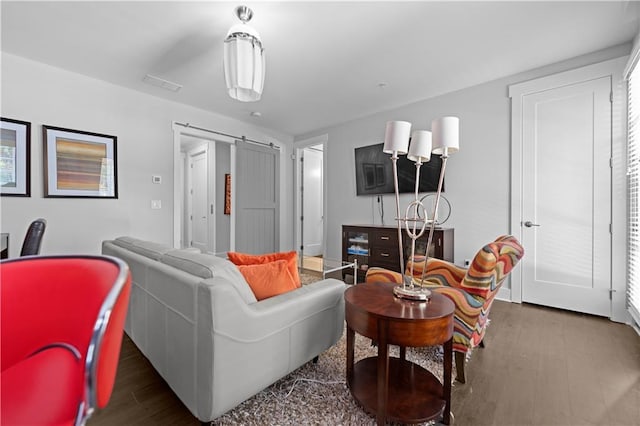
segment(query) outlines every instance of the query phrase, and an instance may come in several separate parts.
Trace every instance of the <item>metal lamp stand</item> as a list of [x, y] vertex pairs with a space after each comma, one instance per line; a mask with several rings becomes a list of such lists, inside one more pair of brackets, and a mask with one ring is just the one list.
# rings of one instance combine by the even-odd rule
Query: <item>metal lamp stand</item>
[[[423, 287], [424, 277], [428, 260], [429, 248], [431, 245], [436, 224], [438, 207], [441, 194], [447, 159], [446, 153], [441, 156], [442, 163], [436, 196], [433, 218], [428, 218], [424, 206], [418, 196], [419, 181], [421, 162], [416, 162], [416, 176], [414, 200], [408, 205], [404, 217], [400, 217], [400, 209], [399, 194], [397, 176], [397, 155], [392, 156], [395, 191], [398, 234], [401, 269], [403, 283], [393, 288], [393, 292], [395, 296], [400, 298], [421, 301], [427, 301], [432, 293], [427, 289]], [[415, 254], [415, 246], [416, 240], [424, 234], [427, 224], [430, 224], [425, 256], [425, 264], [423, 268], [420, 286], [416, 286], [413, 281], [413, 273]], [[411, 241], [411, 262], [409, 274], [405, 275], [403, 247], [402, 240], [402, 223], [404, 223], [406, 232]], [[416, 233], [416, 226], [419, 222], [421, 225], [420, 231]], [[419, 213], [420, 208], [425, 213], [423, 218]], [[413, 206], [413, 216], [409, 216], [409, 213]], [[413, 226], [410, 230], [410, 222]]]

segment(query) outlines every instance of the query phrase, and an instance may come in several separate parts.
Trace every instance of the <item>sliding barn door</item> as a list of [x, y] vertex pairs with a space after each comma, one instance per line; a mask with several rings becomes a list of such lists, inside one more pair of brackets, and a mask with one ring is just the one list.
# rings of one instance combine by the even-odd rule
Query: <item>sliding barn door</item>
[[236, 251], [256, 254], [274, 252], [279, 250], [279, 190], [280, 186], [279, 177], [279, 150], [269, 147], [238, 141], [236, 155], [236, 221]]

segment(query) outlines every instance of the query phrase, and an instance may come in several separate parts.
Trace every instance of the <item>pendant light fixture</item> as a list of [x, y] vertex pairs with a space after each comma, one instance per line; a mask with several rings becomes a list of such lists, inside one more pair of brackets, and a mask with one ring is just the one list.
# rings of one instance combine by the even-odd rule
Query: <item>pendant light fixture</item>
[[265, 68], [264, 51], [258, 32], [247, 24], [253, 16], [253, 11], [245, 6], [238, 6], [235, 10], [235, 14], [242, 22], [231, 27], [224, 42], [224, 70], [227, 90], [231, 98], [244, 102], [254, 102], [260, 100], [263, 89]]

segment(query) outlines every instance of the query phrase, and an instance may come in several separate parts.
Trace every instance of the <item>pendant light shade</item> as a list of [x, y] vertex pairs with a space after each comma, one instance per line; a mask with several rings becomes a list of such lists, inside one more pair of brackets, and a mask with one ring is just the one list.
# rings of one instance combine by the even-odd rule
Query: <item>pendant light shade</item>
[[237, 16], [242, 22], [233, 26], [229, 31], [224, 42], [224, 67], [226, 86], [231, 98], [244, 102], [254, 102], [260, 100], [263, 89], [265, 70], [264, 50], [258, 32], [246, 23], [252, 18], [253, 12], [247, 6], [238, 6], [235, 11]]

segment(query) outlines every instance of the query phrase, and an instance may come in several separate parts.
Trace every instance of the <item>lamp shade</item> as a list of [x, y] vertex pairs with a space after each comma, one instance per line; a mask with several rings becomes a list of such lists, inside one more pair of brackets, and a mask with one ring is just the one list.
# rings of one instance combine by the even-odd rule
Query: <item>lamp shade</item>
[[430, 161], [432, 146], [432, 133], [424, 130], [415, 130], [412, 134], [407, 157], [411, 161], [423, 163]]
[[459, 117], [447, 116], [432, 121], [433, 143], [432, 153], [438, 155], [446, 155], [457, 152], [459, 149]]
[[383, 153], [392, 154], [395, 152], [400, 155], [406, 154], [408, 148], [411, 129], [411, 123], [403, 121], [389, 121], [386, 125]]
[[264, 51], [258, 32], [246, 24], [236, 24], [230, 29], [224, 42], [224, 65], [225, 79], [228, 92], [231, 98], [244, 102], [252, 102], [260, 100], [264, 85], [265, 65]]

